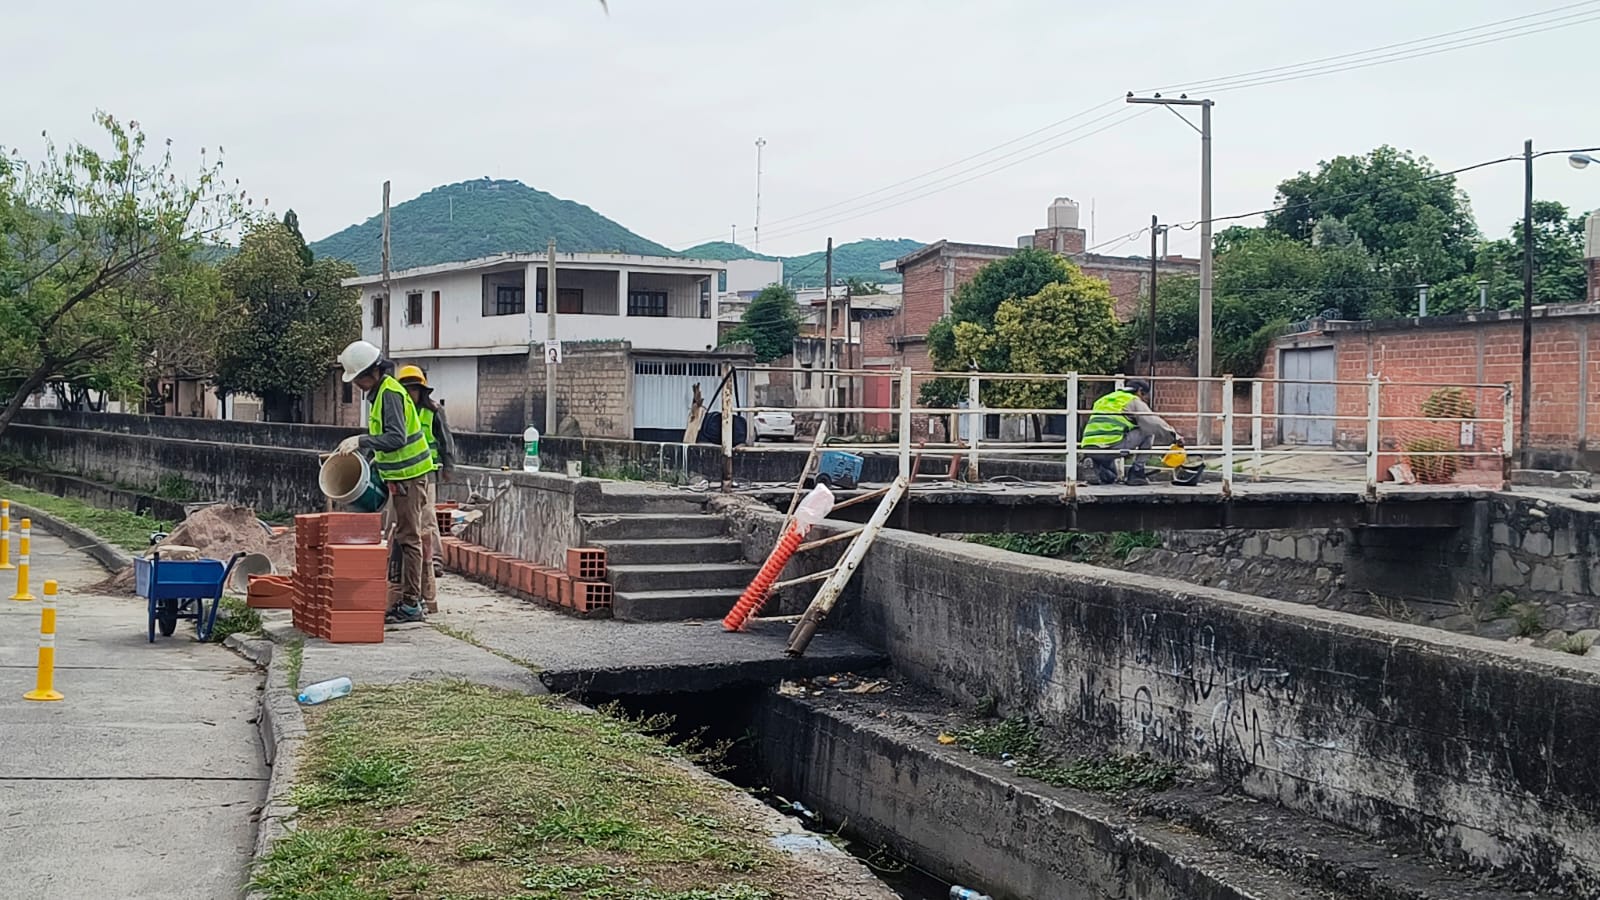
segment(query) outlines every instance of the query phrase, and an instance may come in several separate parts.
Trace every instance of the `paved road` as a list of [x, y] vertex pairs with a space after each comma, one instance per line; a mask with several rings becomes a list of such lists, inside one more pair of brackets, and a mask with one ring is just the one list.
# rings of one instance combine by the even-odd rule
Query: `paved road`
[[219, 645], [195, 644], [192, 629], [147, 645], [141, 600], [96, 596], [83, 590], [106, 574], [91, 560], [52, 536], [33, 537], [34, 579], [55, 578], [61, 585], [56, 686], [67, 698], [59, 703], [28, 703], [21, 695], [33, 686], [40, 604], [10, 602], [15, 574], [0, 572], [0, 848], [0, 896], [36, 898], [197, 898], [240, 897], [254, 843], [255, 813], [264, 796], [266, 776], [254, 723], [261, 679], [253, 667]]

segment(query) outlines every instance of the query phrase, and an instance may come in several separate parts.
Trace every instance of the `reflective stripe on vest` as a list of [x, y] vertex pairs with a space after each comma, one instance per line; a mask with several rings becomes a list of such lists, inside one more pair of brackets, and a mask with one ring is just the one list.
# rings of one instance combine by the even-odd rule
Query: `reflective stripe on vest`
[[399, 481], [417, 478], [433, 471], [432, 455], [422, 430], [421, 423], [414, 405], [403, 387], [391, 376], [384, 376], [377, 389], [369, 416], [369, 434], [376, 436], [383, 433], [383, 411], [386, 393], [396, 393], [403, 402], [406, 434], [406, 442], [400, 449], [393, 451], [375, 451], [374, 456], [374, 467], [383, 481]]
[[437, 470], [441, 467], [439, 459], [438, 442], [434, 429], [435, 412], [431, 408], [423, 407], [417, 411], [419, 422], [432, 457], [433, 468]]
[[1085, 426], [1080, 447], [1103, 447], [1115, 444], [1136, 427], [1130, 417], [1120, 414], [1137, 397], [1134, 393], [1118, 390], [1099, 398], [1093, 406], [1091, 416]]

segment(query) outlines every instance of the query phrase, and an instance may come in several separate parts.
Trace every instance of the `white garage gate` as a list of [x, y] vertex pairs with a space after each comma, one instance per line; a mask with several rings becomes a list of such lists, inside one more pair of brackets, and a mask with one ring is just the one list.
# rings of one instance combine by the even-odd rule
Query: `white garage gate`
[[[720, 399], [713, 395], [722, 381], [721, 364], [715, 361], [660, 358], [635, 358], [632, 384], [635, 439], [675, 441], [681, 440], [692, 404], [694, 386], [699, 385], [703, 401], [709, 411], [720, 409]], [[748, 373], [740, 372], [737, 398], [740, 405], [749, 405]]]

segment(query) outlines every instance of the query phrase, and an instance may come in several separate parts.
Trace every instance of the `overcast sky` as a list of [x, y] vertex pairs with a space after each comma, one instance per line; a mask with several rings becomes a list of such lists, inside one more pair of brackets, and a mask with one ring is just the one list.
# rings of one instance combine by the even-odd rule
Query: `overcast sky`
[[[1040, 0], [611, 0], [608, 17], [597, 0], [290, 0], [253, 4], [150, 0], [134, 3], [62, 1], [10, 4], [3, 18], [8, 86], [0, 95], [0, 142], [37, 157], [43, 128], [59, 139], [92, 137], [95, 108], [135, 120], [181, 149], [224, 145], [229, 173], [278, 211], [293, 206], [313, 240], [377, 213], [385, 177], [399, 203], [440, 184], [485, 176], [514, 179], [590, 206], [642, 235], [674, 247], [730, 235], [751, 244], [757, 137], [765, 138], [761, 250], [789, 255], [867, 236], [1009, 244], [1042, 223], [1052, 196], [1078, 198], [1103, 252], [1140, 253], [1146, 241], [1106, 244], [1159, 214], [1171, 222], [1197, 218], [1199, 137], [1165, 110], [1108, 106], [980, 158], [850, 204], [842, 202], [914, 178], [1136, 90], [1183, 85], [1403, 42], [1565, 5], [1551, 0], [1520, 8], [1503, 0], [1295, 2], [1243, 0], [1087, 4]], [[1600, 78], [1593, 65], [1600, 21], [1566, 20], [1571, 26], [1443, 54], [1320, 77], [1215, 93], [1215, 214], [1268, 207], [1276, 182], [1323, 159], [1393, 143], [1450, 168], [1520, 152], [1525, 137], [1546, 148], [1600, 146]], [[1511, 163], [1462, 176], [1482, 229], [1497, 237], [1521, 214], [1521, 164]], [[1538, 195], [1584, 210], [1600, 206], [1600, 166], [1580, 172], [1554, 156], [1537, 162]], [[1600, 16], [1600, 3], [1566, 3], [1565, 15]], [[1194, 252], [1193, 233], [1174, 235], [1174, 251]], [[1002, 160], [994, 157], [1060, 135]]]

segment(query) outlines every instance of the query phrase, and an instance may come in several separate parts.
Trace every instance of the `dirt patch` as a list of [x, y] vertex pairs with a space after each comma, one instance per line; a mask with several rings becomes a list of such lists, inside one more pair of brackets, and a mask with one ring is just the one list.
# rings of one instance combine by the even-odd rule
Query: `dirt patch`
[[[227, 560], [234, 552], [261, 553], [271, 560], [280, 574], [293, 571], [295, 540], [292, 528], [281, 534], [273, 535], [261, 524], [252, 508], [238, 505], [218, 504], [197, 509], [173, 530], [163, 543], [195, 547], [201, 557]], [[117, 594], [134, 594], [134, 569], [129, 566], [94, 586], [96, 590]]]

